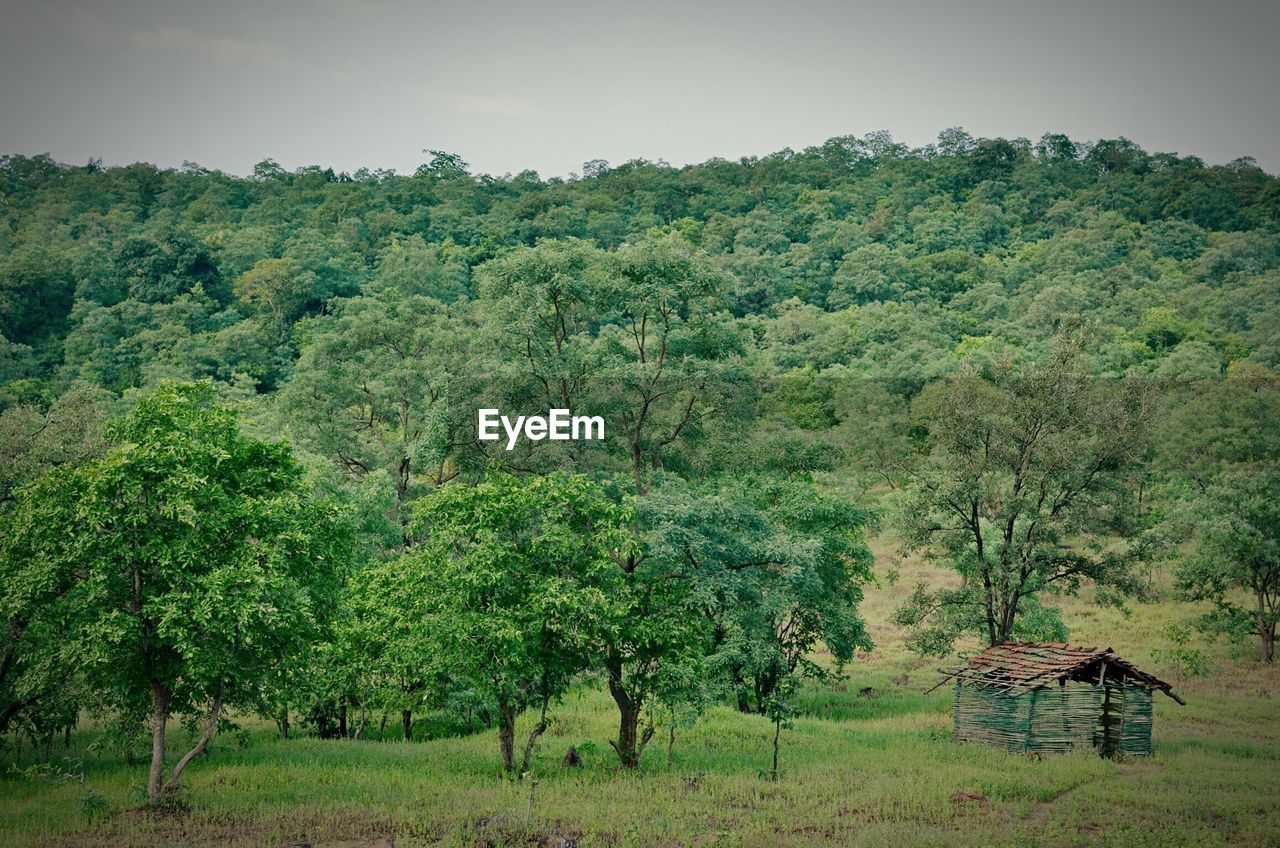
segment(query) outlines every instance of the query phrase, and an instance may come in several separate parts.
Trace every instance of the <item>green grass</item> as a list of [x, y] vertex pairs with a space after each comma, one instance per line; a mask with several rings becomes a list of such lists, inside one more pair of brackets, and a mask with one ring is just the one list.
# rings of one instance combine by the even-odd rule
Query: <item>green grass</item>
[[[94, 731], [78, 733], [69, 752], [55, 746], [55, 759], [84, 757], [85, 783], [107, 801], [93, 820], [80, 808], [81, 786], [11, 773], [0, 781], [0, 845], [308, 845], [321, 846], [562, 844], [557, 837], [582, 845], [873, 846], [1274, 846], [1280, 844], [1280, 713], [1280, 674], [1224, 646], [1213, 647], [1216, 675], [1179, 684], [1188, 707], [1157, 697], [1154, 758], [1119, 763], [1085, 755], [1034, 759], [951, 742], [948, 687], [924, 696], [938, 664], [908, 654], [887, 618], [898, 596], [928, 569], [910, 558], [901, 563], [901, 581], [869, 591], [865, 609], [878, 649], [855, 663], [847, 682], [806, 688], [800, 702], [808, 715], [783, 734], [781, 781], [766, 780], [772, 727], [762, 718], [719, 707], [677, 737], [674, 763], [668, 766], [662, 733], [652, 742], [639, 772], [618, 771], [606, 741], [614, 729], [613, 703], [602, 691], [583, 690], [562, 703], [535, 759], [536, 786], [499, 775], [495, 733], [420, 743], [276, 740], [267, 726], [251, 724], [246, 746], [227, 734], [186, 772], [188, 813], [160, 817], [137, 812], [146, 766], [126, 767], [116, 757], [84, 752]], [[1170, 601], [1135, 608], [1132, 616], [1093, 607], [1087, 596], [1064, 603], [1073, 642], [1110, 646], [1145, 668], [1162, 671], [1151, 659], [1167, 622], [1189, 622], [1198, 608]], [[563, 770], [558, 761], [570, 743], [586, 751], [584, 768]], [[956, 791], [980, 794], [988, 801], [951, 801]]]

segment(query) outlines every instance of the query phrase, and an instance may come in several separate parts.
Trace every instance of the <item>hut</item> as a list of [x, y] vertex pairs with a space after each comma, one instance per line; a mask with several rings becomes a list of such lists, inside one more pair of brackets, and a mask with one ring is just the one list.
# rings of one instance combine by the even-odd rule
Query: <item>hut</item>
[[938, 685], [954, 679], [954, 739], [965, 742], [981, 742], [1015, 752], [1057, 753], [1078, 749], [1095, 749], [1103, 755], [1150, 755], [1153, 692], [1160, 690], [1180, 704], [1186, 704], [1168, 684], [1126, 662], [1109, 649], [1077, 647], [1061, 643], [1006, 642], [986, 649], [963, 666], [945, 671], [946, 676]]

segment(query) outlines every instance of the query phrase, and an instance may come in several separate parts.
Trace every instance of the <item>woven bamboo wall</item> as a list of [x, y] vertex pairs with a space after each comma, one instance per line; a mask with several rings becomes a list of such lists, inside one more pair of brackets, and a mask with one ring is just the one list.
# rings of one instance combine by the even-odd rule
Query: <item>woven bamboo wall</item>
[[957, 684], [954, 690], [953, 715], [955, 740], [965, 742], [979, 742], [1012, 751], [1025, 751], [1034, 692], [1022, 697], [1014, 698], [993, 687]]
[[1053, 685], [1035, 690], [1025, 697], [1034, 697], [1032, 720], [1029, 727], [1026, 750], [1044, 753], [1063, 753], [1078, 749], [1092, 749], [1095, 743], [1094, 734], [1101, 708], [1101, 693], [1099, 687], [1087, 684], [1069, 682], [1065, 685]]
[[[1103, 693], [1100, 687], [1085, 683], [1069, 682], [1065, 686], [1055, 685], [1043, 687], [1014, 698], [993, 687], [957, 684], [954, 690], [953, 720], [956, 741], [979, 742], [1015, 752], [1060, 753], [1080, 749], [1092, 750], [1096, 747]], [[1139, 687], [1125, 687], [1123, 694], [1124, 707], [1119, 750], [1132, 754], [1150, 753], [1151, 693]], [[1113, 699], [1119, 700], [1120, 692], [1113, 690]]]
[[1144, 688], [1135, 686], [1124, 686], [1123, 691], [1123, 709], [1118, 750], [1127, 755], [1150, 755], [1152, 751], [1152, 727], [1153, 701], [1152, 692]]

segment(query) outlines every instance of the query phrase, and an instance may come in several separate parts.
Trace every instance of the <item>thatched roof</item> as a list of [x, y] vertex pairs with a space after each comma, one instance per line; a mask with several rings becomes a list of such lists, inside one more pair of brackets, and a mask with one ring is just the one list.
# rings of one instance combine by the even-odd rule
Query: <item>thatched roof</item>
[[1072, 680], [1100, 685], [1105, 681], [1116, 684], [1140, 686], [1149, 690], [1160, 690], [1181, 704], [1186, 703], [1172, 691], [1170, 684], [1140, 670], [1122, 659], [1109, 648], [1089, 648], [1057, 643], [1006, 642], [989, 648], [972, 658], [966, 666], [944, 671], [947, 679], [996, 688], [1016, 697], [1038, 688], [1060, 681]]

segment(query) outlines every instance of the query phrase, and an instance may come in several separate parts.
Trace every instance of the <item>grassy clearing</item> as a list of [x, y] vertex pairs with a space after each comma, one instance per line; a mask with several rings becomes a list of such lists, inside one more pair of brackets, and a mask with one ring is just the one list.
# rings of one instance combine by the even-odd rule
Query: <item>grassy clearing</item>
[[[81, 786], [9, 774], [0, 783], [0, 843], [8, 845], [288, 845], [373, 846], [538, 844], [786, 846], [1031, 846], [1046, 845], [1196, 846], [1280, 844], [1280, 808], [1275, 790], [1280, 773], [1280, 673], [1216, 646], [1217, 675], [1182, 683], [1187, 708], [1158, 696], [1155, 720], [1156, 757], [1117, 763], [1083, 755], [1038, 760], [951, 742], [948, 689], [924, 695], [938, 664], [909, 655], [886, 618], [900, 595], [929, 570], [915, 559], [905, 559], [897, 582], [872, 589], [864, 607], [878, 644], [876, 653], [858, 660], [848, 681], [833, 687], [810, 687], [802, 697], [807, 716], [783, 735], [782, 781], [765, 780], [772, 729], [764, 719], [718, 708], [677, 737], [674, 763], [668, 766], [660, 732], [638, 773], [620, 773], [606, 741], [615, 728], [612, 702], [602, 691], [581, 691], [562, 704], [535, 760], [536, 786], [500, 777], [495, 732], [423, 743], [277, 740], [265, 725], [251, 725], [246, 746], [226, 735], [187, 772], [189, 812], [162, 818], [131, 811], [140, 801], [146, 766], [124, 767], [117, 757], [84, 752], [95, 733], [78, 733], [69, 752], [55, 745], [55, 758], [84, 756], [85, 782], [107, 802], [93, 818], [80, 809]], [[1161, 672], [1151, 653], [1163, 646], [1163, 626], [1195, 617], [1196, 607], [1171, 601], [1138, 607], [1131, 616], [1092, 607], [1087, 596], [1064, 603], [1074, 642], [1111, 646], [1140, 665]], [[558, 760], [571, 743], [585, 754], [582, 770], [562, 770]], [[952, 801], [957, 791], [982, 795], [985, 800]]]

